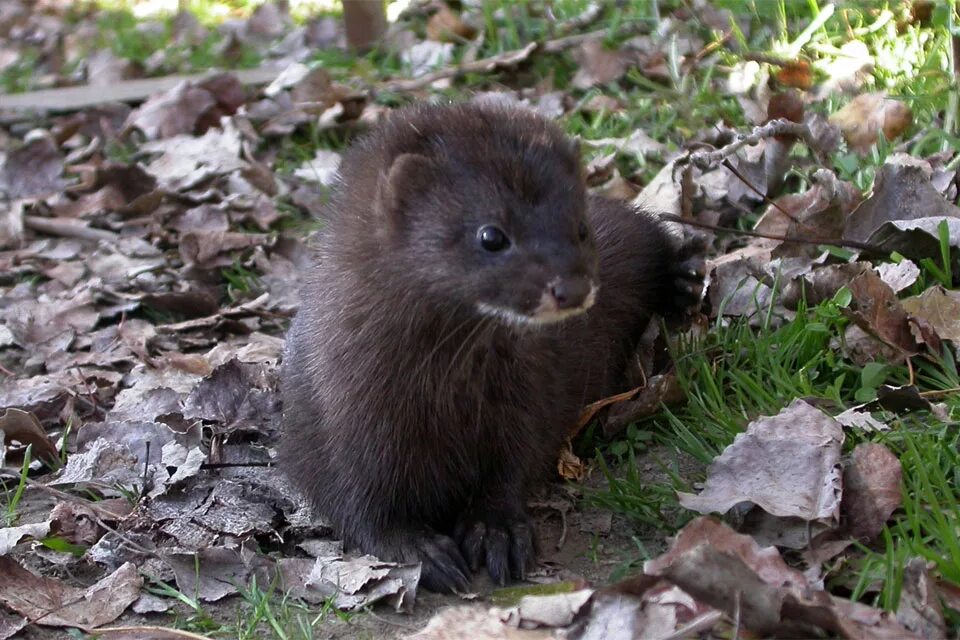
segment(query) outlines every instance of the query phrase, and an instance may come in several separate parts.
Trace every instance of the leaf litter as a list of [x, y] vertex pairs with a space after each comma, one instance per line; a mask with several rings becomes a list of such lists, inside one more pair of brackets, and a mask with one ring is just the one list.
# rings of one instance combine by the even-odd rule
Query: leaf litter
[[[175, 15], [169, 35], [178, 45], [193, 46], [215, 36], [223, 60], [246, 48], [258, 51], [274, 74], [266, 88], [245, 85], [230, 71], [178, 81], [133, 107], [112, 101], [110, 87], [141, 75], [190, 71], [181, 54], [159, 50], [138, 66], [92, 46], [94, 13], [74, 15], [76, 37], [65, 38], [64, 13], [43, 15], [18, 0], [0, 7], [4, 36], [0, 67], [27, 60], [38, 41], [62, 54], [39, 57], [33, 89], [78, 81], [65, 71], [80, 60], [81, 80], [104, 89], [103, 100], [78, 112], [8, 116], [0, 95], [0, 372], [0, 420], [7, 470], [21, 464], [28, 444], [34, 461], [23, 502], [56, 501], [44, 517], [0, 528], [0, 637], [9, 637], [28, 623], [93, 630], [117, 619], [125, 610], [162, 612], [173, 604], [143, 590], [142, 573], [210, 603], [230, 597], [254, 576], [265, 585], [275, 580], [306, 601], [353, 611], [377, 602], [408, 612], [418, 600], [419, 568], [351, 555], [330, 542], [332, 533], [268, 466], [279, 425], [278, 367], [284, 326], [298, 306], [294, 282], [308, 250], [305, 234], [281, 223], [322, 214], [324, 190], [336, 180], [339, 151], [318, 148], [291, 164], [283, 156], [283, 140], [310, 131], [352, 136], [388, 111], [377, 92], [405, 93], [420, 98], [452, 86], [467, 73], [496, 74], [501, 84], [473, 99], [504, 100], [555, 117], [626, 112], [621, 89], [636, 76], [662, 83], [714, 62], [715, 49], [687, 21], [686, 8], [664, 15], [656, 32], [620, 31], [623, 47], [608, 47], [608, 30], [589, 32], [601, 9], [553, 25], [550, 37], [479, 58], [488, 25], [466, 4], [461, 14], [443, 2], [412, 11], [387, 38], [402, 68], [393, 78], [350, 77], [308, 62], [313, 46], [343, 47], [338, 23], [317, 18], [295, 26], [286, 3], [263, 3], [246, 19], [231, 19], [214, 35], [186, 11]], [[886, 157], [868, 194], [816, 162], [840, 147], [869, 155], [881, 136], [894, 143], [913, 123], [910, 107], [881, 93], [861, 93], [826, 119], [816, 105], [838, 90], [860, 91], [873, 59], [855, 39], [817, 61], [749, 59], [731, 68], [727, 87], [756, 128], [749, 132], [720, 124], [686, 136], [687, 148], [674, 150], [635, 126], [621, 137], [584, 137], [591, 189], [672, 214], [708, 236], [714, 249], [701, 321], [745, 317], [755, 324], [790, 321], [801, 299], [811, 304], [848, 292], [846, 356], [858, 363], [937, 354], [957, 337], [958, 300], [953, 290], [937, 286], [918, 291], [919, 262], [942, 258], [944, 228], [951, 260], [960, 251], [956, 164], [949, 154], [920, 158], [897, 152]], [[859, 444], [847, 460], [841, 455], [845, 432], [887, 430], [890, 415], [905, 411], [943, 412], [909, 386], [877, 389], [878, 399], [831, 415], [798, 398], [772, 416], [757, 416], [710, 467], [699, 494], [681, 494], [680, 504], [703, 514], [728, 512], [739, 532], [705, 514], [678, 531], [672, 548], [620, 583], [547, 595], [525, 594], [512, 606], [467, 605], [444, 610], [412, 637], [664, 637], [741, 625], [759, 634], [831, 633], [845, 638], [936, 636], [945, 628], [938, 592], [951, 593], [919, 558], [908, 562], [897, 616], [825, 592], [823, 564], [849, 551], [852, 540], [872, 541], [902, 502], [900, 461], [883, 444]], [[643, 375], [634, 391], [596, 404], [589, 415], [609, 437], [666, 403], [682, 401], [674, 372], [657, 362], [653, 336], [637, 357]], [[573, 90], [524, 77], [532, 60], [569, 51]], [[62, 552], [55, 561], [82, 569], [87, 579], [67, 580], [39, 544], [54, 535], [81, 549], [81, 557]], [[751, 26], [700, 0], [695, 10], [720, 33]], [[751, 237], [732, 240], [721, 231], [764, 205]], [[802, 161], [811, 176], [805, 190], [784, 191]], [[849, 263], [834, 260], [820, 245], [845, 244], [854, 252]], [[588, 470], [576, 456], [566, 461], [567, 477], [585, 478]], [[615, 526], [592, 527], [584, 514], [582, 530], [607, 537]], [[301, 540], [304, 554], [289, 555], [281, 539]], [[562, 572], [545, 572], [542, 582], [564, 584]], [[875, 260], [892, 250], [904, 257], [896, 264]], [[663, 163], [652, 179], [642, 171], [646, 162]], [[787, 563], [798, 552], [807, 570]], [[144, 22], [143, 33], [165, 26]]]

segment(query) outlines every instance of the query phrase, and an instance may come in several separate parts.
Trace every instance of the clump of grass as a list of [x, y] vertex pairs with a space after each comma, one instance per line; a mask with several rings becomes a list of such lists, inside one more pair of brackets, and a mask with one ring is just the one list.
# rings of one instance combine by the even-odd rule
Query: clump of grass
[[16, 485], [12, 490], [8, 489], [5, 481], [1, 482], [3, 488], [6, 505], [4, 514], [5, 526], [9, 527], [14, 525], [18, 518], [18, 507], [26, 487], [31, 457], [32, 445], [28, 445], [25, 450], [24, 459]]
[[227, 285], [227, 294], [230, 300], [234, 302], [251, 297], [255, 293], [263, 289], [263, 284], [257, 272], [244, 266], [238, 256], [229, 268], [222, 269], [221, 273]]
[[[845, 360], [835, 345], [841, 341], [847, 322], [841, 310], [850, 300], [844, 289], [834, 298], [809, 309], [800, 307], [795, 319], [777, 328], [767, 325], [756, 329], [743, 320], [718, 324], [704, 337], [680, 340], [675, 355], [678, 376], [687, 394], [688, 404], [641, 423], [652, 431], [656, 442], [708, 465], [756, 416], [777, 414], [793, 397], [822, 398], [839, 409], [874, 399], [880, 384], [907, 384], [910, 372], [900, 363], [875, 363], [860, 367]], [[864, 556], [832, 577], [834, 583], [853, 584], [852, 596], [892, 610], [897, 607], [905, 559], [918, 556], [931, 560], [945, 579], [960, 585], [960, 442], [957, 429], [960, 417], [960, 376], [953, 353], [946, 349], [939, 359], [918, 360], [915, 381], [926, 394], [944, 398], [951, 419], [945, 421], [924, 413], [891, 418], [889, 431], [880, 434], [849, 431], [845, 447], [848, 451], [862, 441], [877, 441], [887, 446], [902, 462], [904, 478], [904, 506], [874, 545], [860, 546]], [[609, 489], [595, 500], [604, 506], [623, 513], [636, 522], [673, 530], [693, 515], [679, 512], [674, 491], [687, 491], [696, 479], [669, 472], [667, 486], [649, 486], [637, 471], [632, 449], [620, 458], [624, 471], [612, 474], [601, 459], [600, 465], [610, 480]]]
[[[333, 617], [346, 623], [357, 614], [337, 610], [333, 597], [328, 599], [316, 608], [288, 595], [279, 593], [276, 581], [264, 589], [253, 575], [248, 583], [235, 585], [243, 603], [234, 610], [232, 620], [220, 620], [215, 612], [205, 606], [198, 594], [187, 594], [176, 587], [147, 574], [148, 585], [144, 589], [152, 594], [179, 602], [181, 610], [172, 612], [172, 626], [213, 638], [234, 638], [238, 640], [255, 640], [266, 638], [281, 640], [313, 638], [317, 626]], [[199, 578], [199, 560], [196, 560], [195, 573]]]

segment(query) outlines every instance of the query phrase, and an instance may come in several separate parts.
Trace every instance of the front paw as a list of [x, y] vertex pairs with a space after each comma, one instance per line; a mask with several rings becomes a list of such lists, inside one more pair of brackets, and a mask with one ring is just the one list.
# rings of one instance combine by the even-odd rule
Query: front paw
[[671, 290], [668, 308], [666, 315], [682, 315], [698, 307], [703, 299], [706, 273], [706, 264], [705, 255], [707, 247], [707, 240], [702, 236], [697, 235], [686, 239], [678, 251], [676, 257], [671, 266], [669, 277]]
[[474, 571], [478, 570], [482, 562], [486, 564], [488, 572], [495, 583], [501, 586], [506, 585], [512, 575], [513, 579], [523, 580], [536, 566], [536, 547], [533, 524], [525, 513], [506, 513], [494, 511], [476, 511], [465, 514], [460, 520], [455, 530], [455, 537], [466, 560]]
[[421, 575], [420, 584], [430, 591], [442, 593], [464, 593], [468, 591], [471, 583], [471, 573], [468, 565], [454, 540], [448, 536], [430, 531], [425, 531], [412, 534], [410, 539], [402, 543], [400, 556], [407, 562], [421, 562]]

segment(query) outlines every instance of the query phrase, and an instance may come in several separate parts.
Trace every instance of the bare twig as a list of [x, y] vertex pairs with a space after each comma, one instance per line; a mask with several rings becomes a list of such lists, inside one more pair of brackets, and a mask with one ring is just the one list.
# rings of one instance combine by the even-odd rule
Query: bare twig
[[790, 135], [802, 139], [813, 151], [817, 148], [807, 125], [780, 118], [754, 128], [752, 132], [721, 148], [710, 151], [703, 150], [692, 153], [688, 158], [688, 162], [699, 169], [704, 170], [715, 166], [744, 147], [755, 144], [764, 139], [777, 136]]
[[[602, 29], [582, 34], [571, 35], [541, 42], [531, 42], [523, 48], [506, 52], [493, 56], [455, 66], [447, 67], [414, 79], [403, 79], [389, 81], [378, 86], [378, 90], [402, 92], [420, 90], [436, 81], [469, 73], [488, 73], [500, 68], [513, 66], [525, 61], [536, 52], [554, 54], [579, 45], [587, 41], [608, 36], [610, 30]], [[616, 34], [622, 36], [631, 34], [646, 28], [642, 23], [631, 23], [622, 27]]]
[[721, 163], [727, 169], [753, 192], [763, 199], [765, 203], [774, 208], [790, 220], [799, 226], [808, 227], [809, 225], [799, 220], [795, 216], [784, 209], [775, 201], [757, 187], [732, 164], [726, 157]]
[[100, 241], [115, 242], [119, 240], [119, 235], [110, 231], [86, 226], [82, 221], [66, 218], [46, 218], [37, 216], [25, 215], [23, 219], [25, 227], [50, 235]]
[[498, 68], [512, 66], [526, 60], [539, 45], [533, 41], [522, 49], [506, 52], [490, 57], [452, 67], [447, 67], [414, 79], [405, 79], [390, 81], [380, 86], [381, 90], [404, 92], [417, 90], [428, 86], [438, 80], [444, 79], [467, 73], [490, 72]]
[[[588, 41], [603, 38], [611, 35], [609, 29], [600, 29], [581, 34], [576, 34], [550, 40], [544, 42], [540, 50], [545, 53], [558, 53], [576, 46]], [[623, 25], [614, 35], [618, 37], [628, 36], [649, 29], [644, 23], [636, 22]]]
[[878, 246], [858, 241], [841, 239], [811, 239], [781, 236], [754, 231], [743, 230], [704, 223], [688, 219], [672, 214], [661, 214], [660, 218], [681, 224], [714, 231], [718, 231], [791, 243], [814, 245], [831, 245], [862, 250], [882, 255], [886, 253], [884, 249]]
[[143, 626], [100, 627], [95, 630], [96, 637], [108, 639], [117, 636], [128, 638], [132, 637], [153, 638], [167, 640], [177, 639], [192, 640], [209, 640], [209, 637], [178, 629], [151, 625]]
[[255, 299], [236, 306], [225, 309], [218, 313], [177, 323], [157, 325], [156, 330], [160, 333], [173, 333], [216, 325], [221, 319], [227, 317], [248, 315], [260, 310], [270, 298], [270, 293], [264, 293]]
[[591, 2], [584, 11], [572, 18], [564, 21], [558, 21], [555, 25], [555, 32], [561, 34], [568, 34], [574, 31], [580, 30], [592, 25], [599, 20], [603, 13], [604, 3], [598, 2]]

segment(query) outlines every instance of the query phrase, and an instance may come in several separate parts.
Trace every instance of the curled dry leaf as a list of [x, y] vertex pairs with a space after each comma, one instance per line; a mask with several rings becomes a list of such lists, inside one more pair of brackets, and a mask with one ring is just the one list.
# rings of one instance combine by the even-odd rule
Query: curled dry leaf
[[687, 398], [682, 386], [678, 380], [674, 371], [669, 371], [650, 378], [646, 386], [634, 397], [617, 402], [611, 407], [603, 423], [603, 432], [605, 437], [612, 437], [623, 432], [629, 424], [658, 412], [663, 405], [672, 406], [681, 403]]
[[89, 630], [115, 620], [134, 601], [139, 597], [142, 581], [137, 569], [132, 563], [126, 563], [114, 572], [86, 589], [69, 586], [62, 581], [35, 575], [7, 556], [0, 556], [0, 602], [39, 625], [62, 627], [73, 627]]
[[834, 419], [801, 400], [796, 400], [775, 416], [761, 417], [749, 424], [746, 430], [709, 466], [704, 490], [699, 494], [679, 493], [680, 502], [684, 507], [702, 513], [724, 513], [737, 504], [745, 501], [753, 503], [768, 513], [780, 517], [791, 517], [830, 524], [839, 521], [840, 473], [840, 448], [844, 439], [842, 428]]
[[940, 259], [941, 251], [940, 229], [943, 224], [947, 227], [947, 241], [955, 261], [960, 245], [960, 216], [951, 215], [934, 216], [910, 220], [896, 220], [883, 223], [867, 240], [868, 244], [890, 252], [894, 251], [917, 260], [927, 258]]
[[908, 639], [919, 640], [919, 636], [910, 632], [888, 613], [859, 603], [841, 599], [822, 591], [799, 585], [775, 586], [762, 581], [739, 557], [722, 552], [704, 543], [684, 553], [664, 570], [663, 576], [700, 601], [723, 611], [747, 628], [764, 636], [789, 637], [820, 637], [825, 630], [831, 636], [855, 640]]
[[64, 166], [64, 159], [54, 139], [48, 135], [43, 135], [0, 157], [0, 201], [13, 201], [21, 199], [32, 199], [45, 197], [62, 191], [66, 184], [62, 177]]
[[3, 446], [10, 446], [11, 441], [19, 441], [23, 446], [32, 445], [32, 459], [39, 459], [56, 468], [60, 466], [59, 453], [55, 445], [50, 439], [37, 418], [33, 413], [15, 408], [7, 408], [0, 417], [0, 431], [4, 433]]
[[179, 250], [184, 263], [202, 268], [225, 267], [234, 263], [237, 250], [260, 246], [269, 241], [269, 235], [226, 231], [192, 231], [184, 234], [181, 238]]
[[324, 186], [331, 186], [336, 180], [341, 158], [339, 153], [322, 149], [318, 149], [313, 159], [304, 162], [299, 168], [295, 170], [294, 175], [304, 180], [318, 183]]
[[410, 75], [417, 78], [446, 65], [452, 58], [454, 45], [450, 43], [442, 43], [429, 40], [417, 43], [401, 52], [400, 59], [409, 69]]
[[709, 516], [701, 516], [688, 523], [675, 537], [670, 549], [660, 556], [644, 563], [644, 572], [650, 575], [663, 575], [666, 570], [685, 553], [703, 544], [722, 553], [737, 557], [764, 582], [773, 586], [794, 585], [804, 586], [807, 582], [802, 573], [788, 566], [775, 547], [761, 547], [751, 536], [740, 534], [719, 520]]
[[22, 200], [13, 201], [9, 201], [4, 198], [0, 198], [0, 248], [4, 248], [15, 245], [20, 242], [25, 229], [23, 213], [24, 209], [24, 204]]
[[608, 49], [601, 39], [586, 40], [573, 54], [574, 59], [580, 66], [571, 83], [575, 88], [586, 89], [598, 85], [604, 85], [617, 80], [625, 73], [628, 67], [628, 60], [621, 51]]
[[910, 559], [905, 566], [897, 614], [897, 620], [912, 632], [916, 633], [926, 640], [934, 640], [947, 637], [947, 631], [939, 591], [936, 583], [931, 577], [931, 571], [935, 565], [922, 558], [916, 557]]
[[850, 465], [843, 471], [844, 490], [841, 507], [844, 528], [851, 537], [871, 540], [879, 534], [887, 520], [902, 503], [901, 485], [902, 477], [902, 468], [898, 459], [883, 445], [876, 443], [861, 443], [854, 449]]
[[405, 640], [459, 640], [467, 637], [473, 640], [550, 640], [557, 637], [550, 629], [517, 629], [503, 623], [500, 619], [498, 609], [489, 610], [481, 606], [460, 606], [445, 608], [432, 617], [426, 627], [418, 632], [404, 636]]
[[778, 81], [786, 86], [804, 90], [808, 89], [812, 86], [813, 80], [812, 72], [810, 64], [806, 61], [802, 60], [796, 60], [785, 63], [776, 73], [775, 76]]
[[532, 626], [563, 627], [571, 624], [584, 607], [588, 605], [594, 594], [594, 589], [583, 589], [574, 592], [545, 595], [531, 595], [523, 596], [517, 606], [505, 612], [501, 619], [513, 626]]
[[918, 345], [912, 334], [909, 318], [892, 289], [872, 270], [866, 270], [847, 284], [853, 298], [854, 303], [851, 308], [843, 310], [861, 329], [875, 336], [887, 344], [907, 354], [917, 353]]
[[216, 101], [209, 91], [185, 80], [165, 92], [153, 96], [129, 115], [126, 126], [140, 129], [148, 139], [155, 140], [183, 134], [193, 134], [199, 121], [204, 113], [215, 106]]
[[277, 563], [284, 589], [291, 589], [294, 594], [311, 602], [318, 602], [333, 598], [333, 605], [342, 610], [355, 610], [377, 602], [385, 603], [398, 611], [411, 609], [415, 601], [420, 577], [420, 564], [408, 565], [380, 561], [372, 556], [361, 556], [350, 560], [336, 554], [310, 560], [299, 558], [285, 558]]
[[[931, 183], [932, 168], [926, 161], [903, 154], [891, 155], [876, 175], [872, 195], [851, 213], [844, 226], [844, 238], [877, 244], [877, 239], [871, 237], [886, 223], [913, 221], [943, 217], [955, 219], [960, 232], [960, 208], [946, 201]], [[953, 235], [955, 229], [951, 228], [951, 238], [957, 238], [956, 242], [960, 242], [960, 237]], [[904, 253], [910, 257], [916, 257], [916, 252]], [[927, 255], [937, 256], [938, 252]]]
[[240, 131], [229, 123], [223, 130], [211, 129], [200, 137], [183, 135], [147, 143], [141, 146], [142, 151], [162, 154], [147, 165], [146, 169], [164, 188], [175, 191], [188, 189], [213, 176], [228, 174], [243, 168], [247, 165], [240, 157], [241, 147]]
[[[842, 237], [844, 222], [861, 201], [863, 195], [852, 183], [838, 180], [832, 172], [821, 170], [814, 174], [812, 187], [803, 194], [789, 194], [777, 199], [766, 211], [754, 227], [756, 231], [772, 235], [809, 240], [835, 241]], [[805, 255], [820, 252], [814, 244], [784, 242], [777, 248], [776, 255]]]
[[248, 426], [254, 428], [276, 423], [279, 419], [279, 397], [277, 391], [277, 374], [273, 369], [261, 364], [245, 364], [233, 359], [219, 366], [208, 376], [202, 380], [184, 401], [183, 414], [186, 418], [203, 420], [216, 423], [218, 431], [228, 431]]
[[[8, 638], [13, 637], [29, 623], [26, 619], [16, 614], [8, 612], [4, 610], [0, 610], [0, 640], [5, 640]], [[3, 51], [0, 51], [1, 56]]]
[[5, 556], [24, 538], [40, 539], [46, 537], [50, 531], [51, 525], [49, 521], [35, 523], [17, 526], [0, 528], [0, 556]]
[[427, 37], [431, 40], [443, 42], [456, 42], [472, 39], [476, 34], [476, 29], [463, 21], [458, 13], [453, 11], [446, 3], [440, 3], [439, 9], [429, 18], [426, 27]]
[[904, 132], [912, 122], [912, 112], [906, 104], [898, 100], [888, 98], [882, 93], [861, 94], [830, 117], [830, 121], [839, 126], [850, 147], [857, 152], [866, 153], [876, 142], [878, 134], [882, 131], [887, 140], [892, 140]]
[[201, 549], [194, 553], [163, 553], [164, 562], [173, 570], [177, 585], [181, 592], [193, 595], [205, 602], [214, 602], [237, 592], [238, 585], [247, 585], [254, 568], [251, 563], [244, 560], [244, 554], [237, 550], [219, 547]]
[[[883, 263], [873, 268], [883, 281], [897, 294], [912, 285], [916, 281], [920, 274], [920, 269], [913, 261], [905, 258], [898, 263]], [[909, 313], [911, 310], [904, 306]]]
[[802, 298], [812, 305], [831, 298], [844, 286], [848, 289], [852, 298], [850, 306], [842, 311], [856, 323], [849, 327], [845, 341], [847, 348], [855, 352], [862, 350], [867, 356], [876, 354], [884, 347], [891, 357], [896, 358], [900, 354], [917, 352], [917, 341], [913, 338], [910, 319], [893, 290], [867, 262], [856, 262], [830, 265], [814, 270], [786, 286], [784, 293], [784, 303], [792, 309]]
[[866, 432], [877, 431], [886, 431], [890, 429], [889, 425], [873, 417], [869, 411], [862, 410], [865, 405], [859, 405], [851, 408], [833, 417], [845, 427], [850, 427], [859, 429]]
[[913, 316], [926, 321], [936, 332], [940, 338], [960, 344], [960, 291], [947, 290], [937, 285], [926, 289], [922, 294], [908, 298], [902, 301], [903, 309]]

